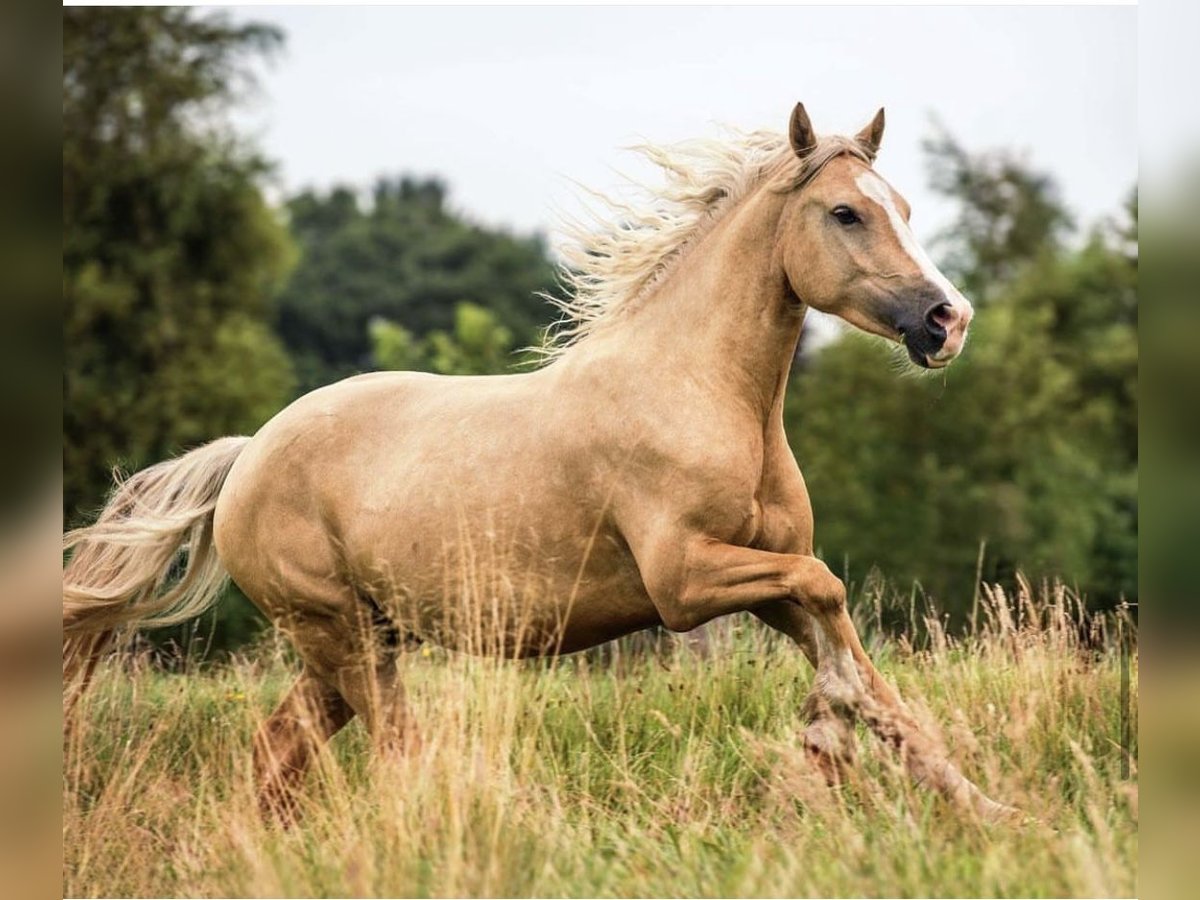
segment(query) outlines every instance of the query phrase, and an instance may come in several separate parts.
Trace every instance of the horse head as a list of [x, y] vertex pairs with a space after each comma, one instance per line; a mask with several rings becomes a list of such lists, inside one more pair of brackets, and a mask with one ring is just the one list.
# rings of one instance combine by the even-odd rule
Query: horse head
[[790, 184], [790, 197], [780, 222], [779, 249], [789, 285], [800, 302], [812, 308], [838, 316], [858, 328], [903, 344], [912, 362], [924, 368], [940, 368], [950, 363], [962, 350], [973, 313], [972, 306], [931, 261], [909, 227], [910, 205], [872, 168], [884, 131], [884, 112], [881, 108], [869, 124], [853, 137], [817, 137], [802, 103], [796, 105], [791, 117], [788, 142], [800, 165]]

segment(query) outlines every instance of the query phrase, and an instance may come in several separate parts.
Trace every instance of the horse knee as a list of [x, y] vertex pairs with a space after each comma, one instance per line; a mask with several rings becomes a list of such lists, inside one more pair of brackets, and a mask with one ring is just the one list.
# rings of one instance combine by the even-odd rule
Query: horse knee
[[837, 614], [845, 610], [847, 602], [847, 594], [844, 583], [828, 569], [824, 562], [815, 558], [807, 558], [798, 578], [795, 590], [797, 599], [806, 610], [817, 616], [827, 616]]

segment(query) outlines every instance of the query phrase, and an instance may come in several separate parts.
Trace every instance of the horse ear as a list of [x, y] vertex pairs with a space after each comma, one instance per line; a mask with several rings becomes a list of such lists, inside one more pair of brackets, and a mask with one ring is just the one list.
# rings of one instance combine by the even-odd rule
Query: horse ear
[[881, 142], [885, 125], [885, 114], [884, 109], [880, 108], [870, 123], [854, 137], [864, 148], [873, 159], [877, 155]]
[[802, 103], [797, 103], [791, 115], [789, 127], [789, 139], [791, 147], [797, 156], [804, 157], [814, 149], [816, 144], [816, 136], [808, 115]]

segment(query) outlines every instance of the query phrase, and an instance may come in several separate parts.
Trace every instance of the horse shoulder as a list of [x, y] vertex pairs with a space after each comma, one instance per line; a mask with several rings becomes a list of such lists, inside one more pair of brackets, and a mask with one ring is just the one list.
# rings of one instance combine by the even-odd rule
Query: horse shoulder
[[629, 540], [652, 532], [701, 532], [721, 541], [748, 544], [755, 540], [762, 522], [761, 485], [763, 469], [763, 428], [726, 410], [694, 407], [688, 410], [659, 410], [637, 417], [614, 447], [613, 461], [618, 487], [614, 497], [614, 516]]

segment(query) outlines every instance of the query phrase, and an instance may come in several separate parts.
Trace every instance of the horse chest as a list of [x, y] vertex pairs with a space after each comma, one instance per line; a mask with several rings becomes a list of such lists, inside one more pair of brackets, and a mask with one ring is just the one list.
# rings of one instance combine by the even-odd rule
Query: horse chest
[[756, 498], [757, 503], [756, 528], [752, 546], [776, 552], [811, 554], [813, 541], [813, 516], [808, 491], [793, 457], [785, 442], [783, 453], [767, 454]]

